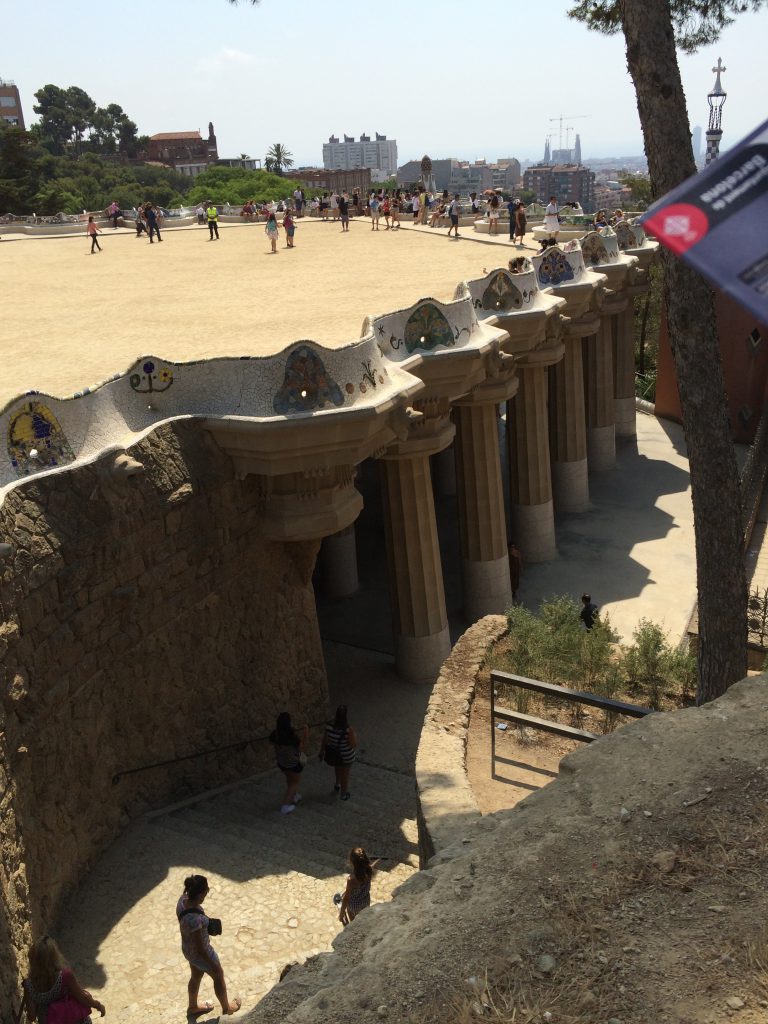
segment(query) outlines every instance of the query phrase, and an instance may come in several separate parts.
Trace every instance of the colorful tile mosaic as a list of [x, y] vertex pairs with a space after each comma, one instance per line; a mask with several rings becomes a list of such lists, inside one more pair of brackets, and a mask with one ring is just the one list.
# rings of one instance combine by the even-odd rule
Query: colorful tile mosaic
[[442, 312], [433, 303], [421, 303], [410, 316], [405, 326], [404, 340], [407, 351], [411, 353], [419, 349], [430, 351], [438, 346], [453, 347], [455, 343], [454, 333], [448, 321]]
[[10, 463], [19, 476], [25, 476], [37, 469], [54, 467], [70, 463], [74, 460], [74, 454], [64, 433], [56, 417], [46, 405], [36, 401], [30, 401], [10, 418], [8, 429], [7, 447]]
[[565, 254], [556, 247], [551, 247], [545, 251], [537, 270], [538, 281], [542, 286], [557, 285], [574, 279], [574, 272]]
[[483, 309], [504, 312], [522, 308], [524, 304], [523, 294], [512, 281], [509, 275], [503, 271], [497, 271], [491, 278], [484, 291], [481, 304]]
[[272, 405], [275, 412], [282, 415], [294, 413], [310, 412], [321, 409], [330, 404], [337, 407], [343, 405], [344, 397], [340, 387], [327, 373], [323, 361], [313, 349], [306, 345], [301, 345], [291, 351], [287, 359], [283, 384], [274, 397]]
[[599, 233], [594, 232], [585, 236], [581, 241], [581, 247], [584, 260], [587, 265], [596, 266], [610, 262], [607, 249]]
[[638, 248], [638, 241], [635, 232], [628, 222], [622, 221], [615, 225], [614, 229], [620, 250], [624, 251], [628, 249]]
[[132, 389], [138, 394], [161, 393], [170, 388], [174, 380], [173, 372], [167, 367], [158, 368], [153, 361], [148, 360], [142, 364], [141, 371], [133, 373], [128, 380]]

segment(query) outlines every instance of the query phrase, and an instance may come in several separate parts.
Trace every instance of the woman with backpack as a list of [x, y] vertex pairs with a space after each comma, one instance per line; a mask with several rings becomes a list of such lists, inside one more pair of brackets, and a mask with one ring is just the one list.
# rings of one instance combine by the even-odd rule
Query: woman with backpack
[[22, 1010], [26, 1010], [27, 1018], [40, 1024], [76, 1024], [81, 1021], [90, 1021], [90, 1009], [96, 1009], [104, 1016], [105, 1006], [80, 985], [74, 973], [68, 968], [56, 942], [46, 934], [31, 946], [28, 954], [29, 966], [29, 976], [24, 980]]
[[349, 782], [351, 767], [355, 759], [357, 737], [355, 731], [348, 723], [346, 704], [337, 707], [333, 722], [327, 723], [320, 750], [320, 759], [330, 766], [334, 768], [335, 776], [334, 792], [341, 794], [341, 800], [346, 801], [350, 799]]

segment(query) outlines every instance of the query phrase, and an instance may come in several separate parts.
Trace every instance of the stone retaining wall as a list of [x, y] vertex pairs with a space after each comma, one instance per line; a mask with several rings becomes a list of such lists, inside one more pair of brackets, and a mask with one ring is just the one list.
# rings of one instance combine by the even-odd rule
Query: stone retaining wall
[[425, 867], [432, 858], [454, 842], [481, 816], [467, 777], [465, 759], [470, 710], [479, 674], [490, 646], [503, 635], [507, 628], [506, 616], [491, 615], [483, 618], [468, 629], [458, 641], [443, 666], [433, 689], [425, 717], [416, 760], [416, 777], [418, 801], [419, 854], [421, 867]]
[[29, 938], [53, 926], [61, 900], [137, 812], [268, 766], [271, 760], [270, 744], [259, 738], [242, 750], [212, 755], [112, 781], [118, 771], [264, 735], [273, 727], [276, 713], [286, 707], [308, 722], [321, 722], [326, 712], [327, 690], [311, 579], [319, 542], [277, 543], [261, 539], [254, 479], [236, 480], [230, 462], [200, 427], [184, 422], [160, 428], [129, 451], [141, 466], [121, 479], [98, 463], [25, 483], [8, 495], [0, 513], [0, 558], [0, 772], [0, 1005], [7, 1007], [15, 996]]

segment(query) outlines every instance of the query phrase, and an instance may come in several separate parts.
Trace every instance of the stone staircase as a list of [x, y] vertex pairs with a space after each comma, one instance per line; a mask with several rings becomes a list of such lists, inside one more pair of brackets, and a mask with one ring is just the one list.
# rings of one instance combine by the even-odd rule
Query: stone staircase
[[[211, 889], [205, 908], [223, 921], [223, 935], [213, 940], [224, 967], [230, 995], [241, 996], [244, 1011], [254, 1006], [278, 980], [283, 967], [328, 949], [341, 927], [331, 897], [344, 888], [348, 850], [362, 844], [371, 855], [383, 858], [373, 884], [373, 902], [383, 901], [418, 868], [414, 781], [411, 775], [359, 762], [352, 770], [350, 802], [342, 802], [332, 791], [333, 771], [314, 760], [305, 769], [302, 789], [303, 801], [291, 816], [278, 813], [283, 778], [274, 771], [156, 813], [135, 824], [102, 858], [67, 911], [60, 933], [62, 947], [83, 983], [106, 1004], [108, 1016], [125, 1024], [161, 1024], [185, 1019], [187, 968], [181, 955], [174, 909], [186, 875], [197, 872], [207, 875]], [[210, 979], [204, 979], [200, 998], [215, 1001]], [[217, 1017], [217, 1007], [202, 1020]]]

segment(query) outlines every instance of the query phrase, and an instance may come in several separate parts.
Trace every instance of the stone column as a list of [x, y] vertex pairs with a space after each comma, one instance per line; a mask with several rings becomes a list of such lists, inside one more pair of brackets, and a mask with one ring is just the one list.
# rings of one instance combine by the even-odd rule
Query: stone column
[[630, 299], [626, 309], [614, 317], [614, 341], [613, 348], [614, 370], [614, 403], [616, 435], [623, 437], [636, 437], [635, 370], [634, 319], [634, 303]]
[[559, 338], [559, 317], [558, 324], [544, 346], [523, 355], [518, 365], [519, 388], [516, 397], [507, 406], [508, 447], [510, 463], [513, 539], [526, 562], [532, 563], [550, 560], [556, 556], [547, 405], [548, 394], [547, 367], [562, 359], [564, 347]]
[[512, 603], [498, 428], [498, 404], [517, 390], [517, 378], [506, 381], [490, 383], [475, 390], [470, 398], [454, 403], [457, 433], [455, 444], [458, 503], [463, 569], [464, 607], [466, 617], [473, 622], [487, 614], [502, 614]]
[[450, 443], [455, 429], [448, 423], [439, 442], [436, 438], [414, 439], [395, 444], [385, 453], [380, 462], [387, 552], [388, 556], [395, 645], [396, 668], [404, 678], [417, 683], [433, 683], [451, 649], [429, 460], [430, 455]]
[[354, 522], [344, 529], [323, 539], [320, 555], [323, 587], [327, 595], [335, 598], [346, 597], [356, 592], [359, 587], [357, 560], [355, 527]]
[[564, 323], [564, 358], [549, 369], [548, 377], [549, 393], [549, 431], [553, 498], [556, 511], [570, 513], [581, 512], [589, 508], [589, 496], [582, 339], [599, 331], [600, 319], [596, 313], [589, 313]]
[[589, 472], [607, 471], [615, 465], [615, 432], [613, 378], [613, 335], [612, 312], [606, 309], [604, 305], [597, 333], [583, 339], [585, 400], [587, 435], [587, 447]]

